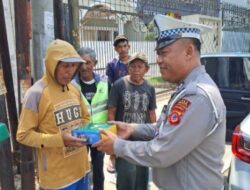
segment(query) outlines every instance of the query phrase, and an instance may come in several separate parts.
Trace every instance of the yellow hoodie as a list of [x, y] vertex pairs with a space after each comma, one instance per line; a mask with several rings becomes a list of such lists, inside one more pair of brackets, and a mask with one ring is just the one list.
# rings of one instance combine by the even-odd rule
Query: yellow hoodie
[[47, 48], [45, 60], [46, 72], [43, 77], [43, 78], [36, 82], [27, 92], [24, 99], [17, 134], [17, 141], [28, 146], [35, 147], [37, 155], [38, 163], [39, 183], [42, 188], [47, 189], [57, 189], [72, 183], [85, 176], [89, 169], [89, 165], [86, 147], [79, 148], [71, 147], [65, 147], [64, 144], [61, 133], [62, 130], [66, 130], [71, 131], [71, 129], [89, 122], [89, 115], [83, 101], [81, 101], [80, 91], [69, 83], [67, 86], [63, 86], [57, 83], [55, 79], [55, 70], [59, 61], [65, 58], [80, 58], [74, 48], [67, 42], [60, 40], [54, 40]]

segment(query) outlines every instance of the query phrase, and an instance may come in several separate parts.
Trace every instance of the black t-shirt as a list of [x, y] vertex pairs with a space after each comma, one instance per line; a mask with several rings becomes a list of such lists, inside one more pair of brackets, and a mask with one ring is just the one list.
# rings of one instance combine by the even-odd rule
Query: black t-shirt
[[95, 94], [97, 89], [96, 84], [94, 78], [93, 80], [86, 82], [84, 82], [81, 80], [80, 79], [81, 91], [89, 103], [91, 103], [91, 101]]
[[154, 87], [151, 85], [145, 80], [144, 81], [141, 85], [135, 85], [131, 83], [128, 81], [128, 77], [124, 77], [116, 81], [111, 89], [110, 95], [109, 98], [109, 106], [112, 107], [116, 107], [116, 113], [115, 120], [120, 121], [124, 121], [130, 123], [148, 123], [150, 122], [149, 117], [149, 111], [154, 110], [155, 110], [156, 106], [156, 102], [155, 91]]

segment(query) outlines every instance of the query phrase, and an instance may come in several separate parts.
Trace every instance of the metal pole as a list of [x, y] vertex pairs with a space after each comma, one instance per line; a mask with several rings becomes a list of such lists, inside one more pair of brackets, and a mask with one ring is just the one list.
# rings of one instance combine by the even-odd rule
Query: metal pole
[[70, 41], [75, 48], [78, 49], [80, 48], [79, 28], [79, 1], [77, 0], [70, 0], [69, 2], [68, 0], [69, 8], [69, 19], [70, 37]]
[[[3, 4], [1, 0], [0, 5], [0, 21], [1, 25], [0, 36], [0, 75], [4, 74], [2, 79], [2, 75], [0, 79], [6, 82], [0, 81], [2, 84], [0, 85], [1, 89], [0, 96], [0, 120], [6, 124], [10, 123], [10, 129], [14, 130], [17, 126], [17, 115], [15, 102], [15, 98], [12, 78], [11, 67], [7, 37], [5, 21]], [[7, 135], [7, 127], [1, 123], [0, 130], [0, 183], [0, 189], [5, 190], [15, 190], [14, 181], [11, 150], [9, 136], [3, 136], [5, 131]], [[16, 132], [12, 132], [15, 137]], [[7, 92], [7, 96], [3, 95]], [[5, 102], [7, 98], [7, 105]], [[9, 116], [9, 123], [8, 120], [8, 114]], [[8, 110], [7, 106], [10, 106]], [[14, 142], [13, 145], [14, 147]]]
[[[17, 63], [18, 73], [19, 103], [21, 109], [21, 101], [26, 90], [31, 84], [30, 63], [29, 40], [29, 29], [30, 29], [29, 25], [30, 21], [27, 13], [31, 10], [27, 9], [30, 8], [30, 0], [17, 0], [19, 1], [14, 1], [15, 17], [16, 41], [16, 47]], [[20, 158], [21, 182], [22, 190], [35, 190], [35, 180], [34, 167], [33, 154], [32, 149], [24, 145], [20, 145], [20, 149], [21, 153]]]
[[65, 34], [64, 27], [65, 29], [64, 20], [64, 15], [63, 4], [62, 0], [55, 0], [53, 1], [54, 17], [54, 31], [55, 39], [65, 39]]
[[[13, 82], [11, 67], [11, 63], [10, 59], [8, 43], [6, 29], [5, 21], [3, 4], [1, 0], [0, 7], [0, 21], [1, 25], [0, 36], [0, 45], [1, 59], [4, 79], [7, 92], [6, 96], [7, 102], [6, 114], [8, 112], [9, 121], [12, 139], [14, 150], [18, 150], [18, 145], [16, 142], [16, 134], [18, 122], [17, 111], [15, 99], [14, 87]], [[0, 114], [5, 114], [1, 112]], [[9, 122], [5, 123], [8, 124], [8, 123]]]

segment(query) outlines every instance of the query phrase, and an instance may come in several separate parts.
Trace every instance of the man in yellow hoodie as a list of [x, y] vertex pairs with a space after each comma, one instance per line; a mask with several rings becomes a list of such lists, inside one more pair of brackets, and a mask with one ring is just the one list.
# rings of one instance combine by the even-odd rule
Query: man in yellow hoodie
[[47, 48], [45, 60], [46, 71], [43, 77], [30, 88], [26, 94], [24, 99], [17, 134], [17, 141], [28, 146], [36, 148], [38, 163], [38, 178], [41, 189], [88, 190], [88, 181], [89, 164], [86, 147], [82, 139], [71, 136], [71, 130], [89, 122], [89, 114], [81, 98], [80, 91], [75, 88], [70, 82], [80, 65], [83, 61], [71, 44], [61, 40], [54, 40]]

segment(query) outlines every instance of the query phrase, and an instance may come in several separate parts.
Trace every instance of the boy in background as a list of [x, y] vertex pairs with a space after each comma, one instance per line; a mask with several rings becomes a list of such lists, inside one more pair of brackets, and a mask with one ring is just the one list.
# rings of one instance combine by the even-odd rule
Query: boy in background
[[[113, 44], [114, 48], [118, 55], [118, 58], [114, 58], [109, 62], [107, 63], [106, 70], [106, 75], [108, 76], [108, 80], [111, 85], [113, 85], [115, 81], [128, 74], [127, 61], [128, 63], [129, 57], [130, 59], [129, 52], [130, 46], [128, 38], [125, 35], [121, 34], [115, 38], [115, 39]], [[107, 168], [107, 171], [111, 173], [115, 173], [115, 156], [112, 156], [111, 154]]]

